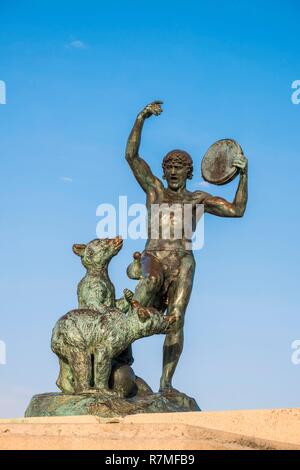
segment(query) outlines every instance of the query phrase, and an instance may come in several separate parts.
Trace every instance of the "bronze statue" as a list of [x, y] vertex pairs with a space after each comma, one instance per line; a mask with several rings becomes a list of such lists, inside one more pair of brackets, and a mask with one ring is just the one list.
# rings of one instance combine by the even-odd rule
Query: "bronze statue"
[[123, 378], [127, 384], [131, 381], [129, 376], [133, 377], [131, 388], [135, 386], [135, 376], [130, 367], [133, 361], [131, 354], [131, 344], [138, 339], [155, 334], [165, 334], [176, 321], [174, 316], [167, 317], [153, 308], [145, 308], [133, 299], [133, 294], [129, 289], [124, 289], [124, 297], [118, 300], [115, 299], [115, 288], [109, 277], [108, 266], [111, 259], [116, 256], [122, 247], [123, 241], [119, 236], [111, 239], [99, 239], [93, 240], [87, 244], [73, 244], [73, 252], [81, 257], [82, 263], [88, 272], [78, 285], [78, 308], [69, 312], [58, 320], [53, 330], [51, 345], [53, 351], [59, 358], [60, 370], [57, 385], [65, 394], [102, 392], [108, 394], [115, 394], [114, 390], [109, 390], [109, 380], [114, 369], [124, 366]]
[[[167, 315], [175, 315], [178, 320], [176, 331], [167, 334], [164, 345], [163, 356], [163, 369], [160, 384], [160, 392], [172, 391], [172, 379], [183, 348], [184, 336], [183, 329], [185, 312], [188, 304], [193, 284], [195, 265], [194, 255], [191, 248], [187, 249], [191, 242], [183, 232], [180, 238], [171, 237], [167, 238], [162, 237], [160, 233], [155, 232], [155, 239], [151, 234], [151, 206], [156, 205], [192, 205], [193, 209], [200, 204], [204, 204], [204, 212], [222, 217], [242, 217], [245, 211], [247, 202], [247, 159], [241, 152], [234, 159], [232, 163], [240, 172], [240, 180], [233, 203], [202, 191], [189, 191], [186, 187], [187, 180], [193, 177], [193, 163], [189, 154], [181, 150], [173, 150], [164, 157], [162, 165], [163, 169], [163, 177], [167, 182], [167, 188], [163, 185], [162, 181], [153, 174], [149, 166], [139, 155], [139, 149], [144, 121], [153, 115], [158, 116], [162, 113], [162, 101], [155, 101], [145, 107], [138, 115], [129, 137], [126, 149], [126, 159], [130, 166], [136, 179], [146, 194], [146, 201], [148, 212], [148, 239], [140, 260], [141, 275], [133, 297], [144, 306], [154, 306], [162, 311], [167, 310]], [[176, 213], [166, 221], [162, 215], [160, 226], [168, 222], [171, 226], [170, 234], [174, 233], [176, 222]], [[192, 223], [192, 231], [196, 229], [197, 219], [195, 214]]]

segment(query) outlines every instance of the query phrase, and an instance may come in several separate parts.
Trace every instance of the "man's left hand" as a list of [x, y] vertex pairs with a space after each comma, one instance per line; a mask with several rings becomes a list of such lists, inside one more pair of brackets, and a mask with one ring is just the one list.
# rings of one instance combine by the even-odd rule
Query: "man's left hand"
[[248, 159], [243, 155], [245, 154], [240, 153], [240, 154], [236, 156], [233, 160], [233, 166], [239, 169], [241, 174], [245, 174], [247, 171], [248, 163]]

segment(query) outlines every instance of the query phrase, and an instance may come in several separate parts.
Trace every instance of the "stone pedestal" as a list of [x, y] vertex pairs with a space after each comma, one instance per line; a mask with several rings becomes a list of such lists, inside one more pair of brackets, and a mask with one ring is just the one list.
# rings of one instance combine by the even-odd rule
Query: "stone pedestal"
[[152, 393], [142, 396], [137, 396], [130, 398], [120, 398], [116, 396], [102, 395], [98, 393], [75, 395], [70, 395], [59, 393], [47, 393], [33, 396], [29, 405], [25, 413], [25, 417], [66, 416], [93, 415], [105, 418], [120, 417], [142, 413], [165, 413], [176, 412], [201, 411], [195, 400], [180, 392], [174, 391], [166, 393]]
[[96, 416], [67, 416], [39, 417], [12, 419], [0, 419], [0, 450], [103, 450], [115, 452], [119, 450], [178, 450], [182, 451], [209, 450], [300, 450], [300, 409], [273, 409], [271, 410], [259, 410], [214, 412], [162, 413], [146, 413], [130, 415], [124, 417], [104, 418]]

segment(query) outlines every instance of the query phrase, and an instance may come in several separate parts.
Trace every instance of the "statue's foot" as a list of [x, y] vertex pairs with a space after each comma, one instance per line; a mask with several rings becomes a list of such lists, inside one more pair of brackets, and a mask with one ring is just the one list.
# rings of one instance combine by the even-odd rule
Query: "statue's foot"
[[171, 393], [178, 390], [173, 388], [172, 384], [170, 383], [161, 382], [159, 390], [160, 393]]
[[179, 393], [180, 394], [181, 392], [172, 386], [172, 383], [168, 381], [165, 381], [162, 377], [160, 384], [159, 392], [161, 393], [168, 394], [174, 393], [177, 394]]

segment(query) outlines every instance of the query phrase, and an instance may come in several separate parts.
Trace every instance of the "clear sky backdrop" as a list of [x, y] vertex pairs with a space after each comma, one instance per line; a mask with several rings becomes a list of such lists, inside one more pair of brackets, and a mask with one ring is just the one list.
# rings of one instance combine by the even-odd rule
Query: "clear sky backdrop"
[[[7, 84], [7, 104], [0, 106], [1, 208], [0, 338], [7, 345], [7, 365], [0, 365], [0, 417], [22, 416], [32, 394], [55, 391], [59, 362], [50, 349], [51, 330], [58, 317], [76, 306], [76, 287], [84, 272], [79, 260], [71, 251], [72, 244], [86, 242], [96, 237], [96, 207], [103, 202], [117, 204], [119, 195], [127, 195], [130, 203], [144, 203], [144, 195], [134, 179], [124, 158], [126, 141], [135, 117], [144, 105], [155, 99], [164, 100], [164, 114], [145, 123], [141, 154], [150, 164], [155, 174], [162, 176], [161, 159], [172, 148], [183, 148], [192, 154], [195, 166], [194, 178], [188, 185], [190, 190], [202, 189], [233, 200], [238, 180], [224, 187], [206, 187], [201, 184], [200, 162], [207, 148], [218, 139], [232, 137], [240, 143], [249, 159], [249, 203], [244, 219], [223, 219], [207, 215], [205, 219], [205, 247], [195, 254], [197, 266], [192, 297], [188, 309], [185, 330], [185, 348], [174, 379], [177, 388], [196, 398], [203, 410], [285, 407], [300, 407], [300, 367], [291, 362], [291, 343], [300, 337], [299, 286], [299, 179], [300, 173], [299, 140], [300, 107], [291, 103], [291, 83], [300, 77], [299, 0], [187, 1], [57, 1], [2, 1], [0, 7], [0, 78]], [[161, 370], [163, 336], [155, 336], [134, 344], [135, 371], [157, 389]], [[125, 272], [133, 251], [143, 248], [144, 242], [127, 240], [120, 255], [111, 262], [110, 274], [119, 295], [124, 287], [133, 287], [135, 282], [127, 280]]]

